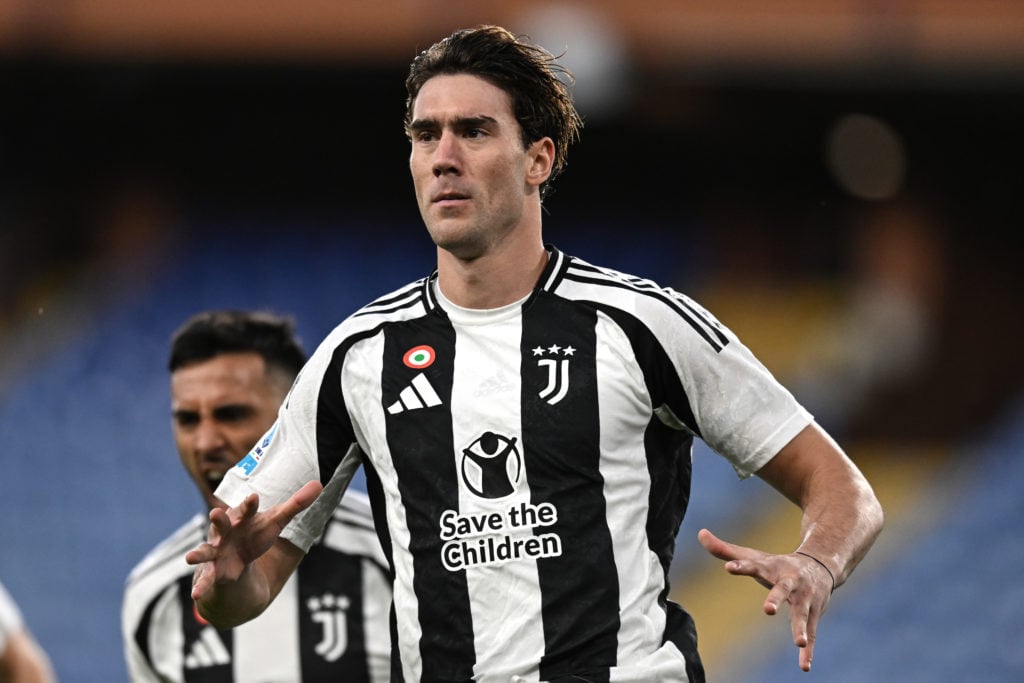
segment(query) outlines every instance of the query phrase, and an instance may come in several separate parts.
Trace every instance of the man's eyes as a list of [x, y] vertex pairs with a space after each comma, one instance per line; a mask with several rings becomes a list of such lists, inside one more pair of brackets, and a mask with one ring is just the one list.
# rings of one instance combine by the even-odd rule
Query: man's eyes
[[199, 423], [199, 417], [197, 413], [191, 413], [177, 412], [172, 415], [174, 421], [178, 426], [183, 427], [193, 426]]
[[[440, 137], [435, 131], [417, 131], [413, 136], [414, 141], [427, 143], [437, 141]], [[473, 128], [468, 128], [457, 133], [462, 137], [472, 139], [476, 139], [484, 137], [488, 134], [487, 129], [475, 127]]]
[[[251, 406], [225, 406], [214, 410], [211, 416], [213, 421], [220, 423], [234, 423], [243, 421], [250, 418], [255, 412]], [[177, 412], [172, 415], [173, 420], [178, 426], [183, 428], [197, 426], [200, 422], [200, 414], [196, 412]]]
[[250, 407], [244, 406], [231, 406], [218, 409], [214, 411], [213, 415], [216, 420], [222, 422], [236, 422], [247, 418], [252, 415], [253, 411]]

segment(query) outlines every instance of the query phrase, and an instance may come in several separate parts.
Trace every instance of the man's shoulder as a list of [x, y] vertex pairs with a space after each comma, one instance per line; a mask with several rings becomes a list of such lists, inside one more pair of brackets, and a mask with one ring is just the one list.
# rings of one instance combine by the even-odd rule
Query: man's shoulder
[[430, 278], [424, 277], [406, 284], [374, 299], [350, 315], [339, 327], [356, 324], [361, 325], [371, 325], [383, 321], [408, 319], [422, 315], [431, 308], [430, 284]]
[[321, 358], [333, 356], [339, 349], [346, 349], [372, 336], [381, 329], [389, 324], [402, 322], [426, 316], [433, 308], [429, 293], [428, 278], [422, 278], [374, 299], [349, 315], [340, 322], [323, 338], [314, 355]]
[[161, 583], [165, 584], [191, 572], [192, 568], [184, 561], [184, 555], [206, 539], [207, 519], [204, 515], [197, 513], [149, 551], [135, 566], [129, 574], [126, 583], [130, 587], [155, 576], [166, 577]]
[[631, 293], [639, 295], [658, 293], [675, 292], [653, 280], [610, 267], [595, 264], [577, 257], [568, 257], [562, 269], [560, 282], [569, 283], [577, 288], [612, 289], [625, 293]]

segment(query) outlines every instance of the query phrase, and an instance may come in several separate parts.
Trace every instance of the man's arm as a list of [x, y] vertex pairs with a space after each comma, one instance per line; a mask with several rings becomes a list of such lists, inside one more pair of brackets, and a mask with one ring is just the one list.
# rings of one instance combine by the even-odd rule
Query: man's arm
[[209, 540], [186, 554], [186, 562], [198, 566], [194, 575], [192, 596], [201, 615], [219, 628], [232, 628], [261, 614], [279, 592], [304, 555], [302, 550], [280, 536], [281, 531], [294, 516], [311, 505], [323, 489], [320, 482], [314, 481], [306, 484], [288, 500], [258, 513], [258, 496], [251, 494], [236, 507], [227, 509], [215, 508], [210, 512]]
[[727, 561], [726, 568], [732, 574], [750, 576], [770, 589], [763, 606], [766, 614], [775, 615], [780, 604], [789, 603], [793, 641], [800, 649], [800, 667], [810, 670], [817, 624], [828, 603], [831, 592], [846, 580], [877, 538], [883, 523], [882, 509], [869, 484], [857, 467], [819, 426], [813, 423], [803, 430], [756, 474], [762, 478], [803, 510], [801, 540], [794, 552], [786, 555], [775, 555], [721, 541], [705, 529], [698, 534], [699, 540], [712, 555]]
[[56, 680], [48, 657], [29, 632], [23, 628], [10, 634], [0, 656], [0, 683], [52, 683]]

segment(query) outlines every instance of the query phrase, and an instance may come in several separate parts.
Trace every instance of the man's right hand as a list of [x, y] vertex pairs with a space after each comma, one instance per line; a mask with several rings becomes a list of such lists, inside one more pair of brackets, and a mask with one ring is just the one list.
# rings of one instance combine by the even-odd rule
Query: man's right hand
[[[231, 612], [244, 615], [243, 621], [261, 612], [281, 588], [302, 555], [300, 550], [294, 563], [284, 562], [282, 567], [272, 566], [286, 559], [280, 553], [266, 553], [277, 544], [281, 531], [297, 514], [310, 506], [320, 494], [323, 488], [317, 480], [306, 484], [289, 499], [262, 512], [258, 511], [259, 498], [257, 494], [248, 495], [237, 507], [211, 509], [208, 540], [186, 554], [185, 559], [189, 564], [198, 565], [193, 580], [192, 596], [205, 617], [207, 611], [223, 612], [214, 608], [216, 604], [240, 600], [242, 604], [232, 605]], [[254, 568], [254, 563], [266, 556], [261, 562], [270, 566]], [[290, 559], [295, 553], [286, 553]]]

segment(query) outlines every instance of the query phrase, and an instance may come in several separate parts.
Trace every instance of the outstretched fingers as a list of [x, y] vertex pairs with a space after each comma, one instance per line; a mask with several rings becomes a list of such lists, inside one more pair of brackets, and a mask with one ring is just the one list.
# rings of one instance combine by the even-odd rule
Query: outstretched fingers
[[313, 480], [302, 486], [291, 498], [268, 511], [272, 514], [275, 520], [282, 528], [298, 514], [312, 505], [324, 488], [319, 481]]
[[720, 539], [705, 528], [698, 533], [698, 540], [707, 551], [715, 557], [725, 561], [725, 570], [734, 575], [748, 576], [769, 589], [763, 604], [763, 611], [769, 615], [776, 615], [784, 604], [789, 606], [792, 641], [799, 651], [799, 665], [802, 670], [809, 672], [813, 658], [817, 624], [827, 605], [832, 586], [830, 573], [809, 563], [818, 561], [805, 559], [798, 554], [774, 555], [755, 549], [730, 543]]
[[698, 540], [708, 552], [717, 558], [726, 561], [725, 569], [735, 575], [749, 576], [768, 589], [772, 588], [773, 582], [763, 562], [768, 555], [762, 551], [747, 547], [727, 542], [717, 537], [707, 529], [702, 529], [698, 534]]
[[748, 559], [758, 552], [751, 549], [724, 541], [705, 528], [698, 531], [698, 540], [707, 551], [718, 559], [729, 561], [734, 560]]

